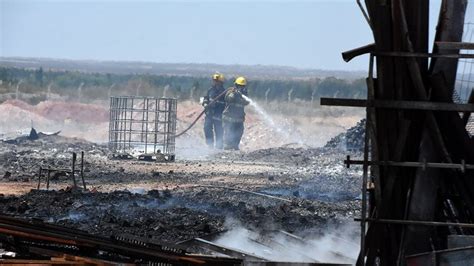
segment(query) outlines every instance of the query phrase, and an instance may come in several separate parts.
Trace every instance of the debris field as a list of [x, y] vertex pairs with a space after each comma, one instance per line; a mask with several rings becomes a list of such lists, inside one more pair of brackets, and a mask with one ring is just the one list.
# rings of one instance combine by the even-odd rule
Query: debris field
[[[175, 245], [197, 238], [216, 239], [237, 228], [251, 231], [263, 236], [279, 231], [287, 232], [311, 241], [350, 230], [343, 237], [355, 245], [359, 245], [352, 238], [358, 234], [358, 228], [353, 220], [360, 212], [360, 185], [361, 167], [346, 168], [343, 162], [346, 155], [361, 156], [359, 149], [347, 150], [344, 143], [317, 148], [292, 144], [277, 147], [238, 151], [210, 151], [197, 158], [177, 157], [175, 162], [153, 162], [115, 159], [111, 158], [106, 144], [100, 144], [77, 138], [43, 134], [37, 139], [20, 138], [15, 142], [0, 141], [0, 213], [17, 217], [28, 218], [77, 229], [101, 236], [133, 236], [160, 244]], [[51, 175], [48, 190], [44, 176], [38, 183], [39, 168], [71, 169], [72, 152], [80, 154], [83, 150], [85, 155], [84, 170], [86, 189], [74, 188], [71, 173], [58, 171]]]

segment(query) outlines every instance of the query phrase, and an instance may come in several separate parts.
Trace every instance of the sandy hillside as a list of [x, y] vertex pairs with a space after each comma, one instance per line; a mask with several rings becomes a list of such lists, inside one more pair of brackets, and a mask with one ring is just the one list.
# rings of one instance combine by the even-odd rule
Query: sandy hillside
[[[99, 143], [105, 143], [108, 139], [108, 121], [109, 117], [107, 105], [75, 103], [59, 101], [46, 101], [33, 106], [19, 100], [10, 100], [0, 104], [0, 133], [3, 138], [14, 136], [20, 132], [27, 132], [32, 125], [39, 131], [48, 132], [61, 131], [61, 135], [69, 137], [76, 137]], [[247, 109], [247, 115], [244, 134], [240, 149], [249, 151], [266, 148], [283, 146], [316, 147], [322, 146], [332, 137], [357, 123], [361, 117], [360, 113], [333, 116], [322, 108], [320, 113], [316, 112], [307, 115], [295, 114], [284, 114], [266, 111], [265, 106], [260, 107], [267, 114], [263, 115], [255, 111], [251, 105]], [[213, 153], [205, 147], [203, 137], [203, 118], [201, 118], [191, 130], [177, 140], [177, 154], [185, 157]], [[177, 131], [180, 132], [188, 126], [199, 114], [202, 110], [201, 106], [195, 102], [185, 101], [178, 104], [178, 115]]]

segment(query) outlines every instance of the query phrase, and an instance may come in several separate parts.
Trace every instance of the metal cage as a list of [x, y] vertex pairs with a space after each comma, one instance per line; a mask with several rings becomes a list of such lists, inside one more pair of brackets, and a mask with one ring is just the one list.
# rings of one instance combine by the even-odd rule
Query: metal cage
[[144, 160], [174, 161], [175, 157], [175, 142], [176, 128], [177, 106], [177, 100], [172, 98], [134, 97], [136, 96], [119, 96], [110, 98], [109, 146], [112, 153], [113, 157], [126, 158], [136, 158]]

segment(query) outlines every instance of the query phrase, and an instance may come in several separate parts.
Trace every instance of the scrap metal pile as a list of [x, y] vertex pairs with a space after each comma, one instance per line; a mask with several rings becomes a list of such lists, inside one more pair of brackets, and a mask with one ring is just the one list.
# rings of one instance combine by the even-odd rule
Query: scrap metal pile
[[[364, 168], [361, 227], [362, 231], [361, 248], [358, 265], [472, 265], [474, 238], [474, 141], [465, 127], [474, 108], [472, 93], [468, 103], [458, 103], [454, 101], [458, 61], [463, 60], [473, 63], [474, 55], [466, 52], [474, 47], [473, 43], [462, 42], [463, 30], [465, 25], [467, 0], [442, 0], [432, 54], [428, 52], [429, 29], [435, 27], [429, 24], [429, 0], [416, 1], [390, 0], [385, 1], [367, 0], [365, 9], [359, 4], [373, 32], [375, 43], [344, 53], [343, 57], [348, 60], [355, 56], [370, 52], [370, 62], [367, 100], [335, 99], [322, 99], [322, 104], [367, 107], [367, 118], [364, 160], [346, 160], [347, 165], [362, 164]], [[465, 80], [473, 87], [474, 82]], [[365, 190], [369, 196], [367, 200]]]
[[1, 264], [37, 264], [50, 265], [54, 264], [101, 265], [109, 265], [126, 263], [131, 264], [151, 264], [163, 263], [162, 265], [196, 265], [200, 264], [213, 265], [238, 265], [242, 261], [238, 259], [191, 255], [180, 249], [141, 241], [131, 236], [129, 238], [119, 237], [106, 238], [92, 235], [86, 232], [36, 221], [31, 221], [4, 216], [0, 216], [0, 238], [2, 247], [19, 254], [28, 253], [28, 257], [14, 257], [2, 260]]

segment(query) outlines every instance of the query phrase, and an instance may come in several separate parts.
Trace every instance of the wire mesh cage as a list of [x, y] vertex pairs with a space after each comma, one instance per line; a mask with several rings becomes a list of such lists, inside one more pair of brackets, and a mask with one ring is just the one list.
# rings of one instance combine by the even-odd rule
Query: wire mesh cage
[[172, 98], [157, 98], [128, 96], [110, 97], [109, 147], [112, 153], [113, 157], [124, 158], [137, 158], [142, 160], [175, 161], [175, 140], [176, 130], [177, 100]]

